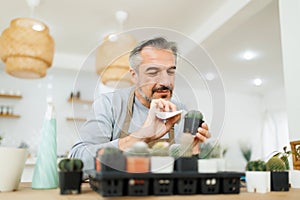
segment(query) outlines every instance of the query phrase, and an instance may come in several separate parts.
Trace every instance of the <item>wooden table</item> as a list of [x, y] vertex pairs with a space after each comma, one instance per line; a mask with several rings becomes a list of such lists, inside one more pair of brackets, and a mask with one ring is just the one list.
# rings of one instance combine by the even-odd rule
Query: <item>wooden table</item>
[[255, 193], [249, 193], [245, 191], [245, 188], [242, 189], [240, 194], [224, 195], [190, 195], [184, 196], [180, 195], [168, 196], [152, 196], [134, 197], [130, 196], [125, 197], [105, 198], [99, 194], [91, 190], [88, 183], [82, 184], [82, 193], [78, 195], [73, 194], [71, 195], [60, 195], [60, 189], [44, 190], [35, 190], [31, 189], [31, 183], [20, 183], [19, 190], [12, 192], [0, 192], [0, 200], [91, 200], [114, 199], [140, 199], [142, 198], [146, 200], [176, 200], [176, 199], [180, 200], [184, 199], [185, 200], [195, 199], [216, 200], [254, 200], [281, 200], [285, 199], [290, 200], [299, 200], [300, 194], [300, 189], [292, 189], [288, 192], [271, 192], [263, 194]]

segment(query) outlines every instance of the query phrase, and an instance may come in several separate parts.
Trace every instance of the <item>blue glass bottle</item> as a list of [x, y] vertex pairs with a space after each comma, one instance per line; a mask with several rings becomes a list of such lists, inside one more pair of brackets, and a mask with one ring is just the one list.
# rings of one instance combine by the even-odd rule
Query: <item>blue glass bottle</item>
[[54, 110], [54, 106], [52, 101], [48, 101], [47, 109], [42, 129], [42, 136], [38, 152], [37, 159], [32, 180], [32, 189], [52, 189], [58, 187], [58, 182], [57, 159], [57, 152], [56, 129], [56, 122]]

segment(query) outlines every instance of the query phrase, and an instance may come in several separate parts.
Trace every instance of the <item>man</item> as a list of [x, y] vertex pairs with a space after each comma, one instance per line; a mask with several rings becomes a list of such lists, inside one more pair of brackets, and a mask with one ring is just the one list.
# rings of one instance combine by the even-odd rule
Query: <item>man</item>
[[[185, 109], [181, 104], [175, 101], [172, 97], [175, 79], [177, 52], [177, 48], [175, 43], [169, 42], [163, 38], [156, 38], [142, 42], [131, 52], [129, 60], [131, 68], [130, 69], [131, 78], [135, 85], [133, 88], [127, 88], [104, 94], [98, 99], [96, 99], [93, 105], [93, 117], [88, 120], [83, 126], [80, 131], [80, 141], [73, 146], [69, 156], [82, 159], [85, 165], [85, 169], [94, 169], [94, 157], [99, 149], [110, 146], [115, 146], [122, 150], [125, 150], [137, 141], [144, 141], [150, 145], [162, 138], [170, 142], [176, 141], [183, 129], [176, 123], [184, 120], [180, 120], [180, 114], [166, 120], [162, 120], [156, 117], [156, 112], [161, 111], [165, 112]], [[201, 128], [198, 129], [198, 133], [194, 136], [193, 149], [194, 154], [199, 153], [199, 143], [204, 141], [210, 137], [207, 124], [203, 123]]]

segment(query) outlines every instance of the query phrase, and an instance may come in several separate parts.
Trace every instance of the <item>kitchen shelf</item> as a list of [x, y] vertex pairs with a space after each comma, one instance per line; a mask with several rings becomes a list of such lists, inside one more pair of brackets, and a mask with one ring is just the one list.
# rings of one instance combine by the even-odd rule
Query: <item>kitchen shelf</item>
[[80, 118], [76, 117], [78, 118], [74, 117], [67, 117], [66, 120], [69, 121], [86, 121], [86, 118]]
[[10, 115], [6, 115], [0, 114], [0, 117], [5, 118], [20, 118], [20, 115], [14, 115], [16, 114]]
[[7, 98], [20, 99], [22, 98], [22, 95], [18, 95], [4, 94], [0, 94], [0, 97], [3, 98]]
[[78, 98], [70, 98], [69, 97], [68, 102], [80, 103], [85, 104], [91, 104], [94, 102], [90, 100], [85, 100]]

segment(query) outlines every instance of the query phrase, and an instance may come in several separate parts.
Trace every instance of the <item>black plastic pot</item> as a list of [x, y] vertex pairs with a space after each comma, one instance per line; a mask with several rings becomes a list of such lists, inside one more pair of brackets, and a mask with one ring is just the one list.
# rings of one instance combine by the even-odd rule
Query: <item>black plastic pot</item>
[[59, 178], [60, 194], [80, 194], [81, 192], [82, 175], [83, 173], [82, 171], [66, 172], [60, 171], [59, 174]]
[[198, 172], [198, 161], [197, 157], [181, 157], [177, 159], [176, 158], [174, 166], [174, 170], [178, 172]]
[[289, 172], [285, 171], [281, 172], [271, 172], [271, 191], [289, 191]]

